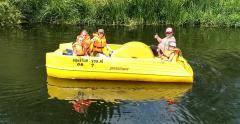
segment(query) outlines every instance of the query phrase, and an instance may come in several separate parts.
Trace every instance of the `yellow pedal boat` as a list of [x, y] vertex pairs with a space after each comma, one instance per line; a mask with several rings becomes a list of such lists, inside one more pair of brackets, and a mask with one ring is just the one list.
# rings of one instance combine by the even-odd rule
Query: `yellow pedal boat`
[[71, 43], [64, 43], [59, 45], [59, 49], [53, 52], [46, 53], [46, 69], [49, 76], [60, 78], [73, 79], [101, 80], [119, 80], [136, 81], [159, 82], [172, 82], [193, 83], [193, 72], [191, 66], [187, 62], [182, 56], [177, 57], [172, 61], [170, 62], [154, 56], [151, 50], [148, 46], [143, 43], [139, 42], [129, 42], [123, 45], [117, 44], [108, 44], [109, 47], [113, 52], [110, 57], [103, 57], [81, 56], [67, 55], [63, 55], [63, 51], [67, 49], [72, 49]]

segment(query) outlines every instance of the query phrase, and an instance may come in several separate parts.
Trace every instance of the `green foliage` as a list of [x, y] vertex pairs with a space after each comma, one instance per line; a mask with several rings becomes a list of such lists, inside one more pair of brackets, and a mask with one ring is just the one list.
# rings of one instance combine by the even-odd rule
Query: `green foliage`
[[125, 7], [124, 6], [125, 4], [123, 3], [127, 1], [125, 0], [121, 1], [117, 0], [108, 0], [103, 3], [97, 4], [96, 4], [97, 6], [92, 10], [95, 10], [95, 13], [92, 13], [92, 16], [96, 23], [99, 24], [108, 24], [121, 25], [126, 24], [127, 17], [124, 11]]
[[0, 26], [12, 26], [20, 23], [21, 21], [21, 16], [22, 18], [20, 11], [19, 11], [13, 6], [12, 6], [7, 2], [0, 2]]
[[42, 10], [44, 5], [45, 5], [47, 0], [8, 0], [10, 4], [14, 6], [21, 12], [23, 16], [22, 21], [24, 23], [29, 23], [29, 22], [31, 23], [38, 22], [37, 18], [37, 14], [38, 15], [40, 14], [40, 10]]
[[41, 22], [53, 23], [60, 24], [64, 23], [65, 24], [72, 24], [83, 23], [89, 13], [88, 14], [89, 9], [84, 1], [85, 0], [50, 0], [52, 1], [48, 1], [41, 11], [38, 17]]
[[[155, 25], [162, 24], [166, 25], [170, 24], [175, 25], [187, 25], [214, 26], [224, 26], [231, 27], [229, 26], [239, 27], [240, 23], [240, 4], [239, 0], [170, 0], [40, 0], [6, 0], [5, 4], [8, 4], [11, 15], [18, 13], [17, 15], [23, 15], [21, 19], [22, 22], [30, 23], [41, 22], [47, 23], [66, 24], [90, 24], [113, 25], [137, 25], [141, 24], [146, 25]], [[7, 12], [3, 14], [3, 10], [1, 10], [2, 15], [7, 16]], [[19, 18], [21, 16], [15, 16]]]

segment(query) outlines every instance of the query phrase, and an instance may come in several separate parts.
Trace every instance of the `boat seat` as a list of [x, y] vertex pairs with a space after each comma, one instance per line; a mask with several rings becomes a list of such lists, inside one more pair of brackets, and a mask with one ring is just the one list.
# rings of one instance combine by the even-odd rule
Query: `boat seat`
[[133, 42], [129, 42], [125, 44], [120, 48], [114, 51], [114, 53], [110, 56], [113, 58], [154, 58], [153, 52], [152, 51], [149, 46], [148, 46], [145, 44], [141, 42], [135, 41], [131, 41]]

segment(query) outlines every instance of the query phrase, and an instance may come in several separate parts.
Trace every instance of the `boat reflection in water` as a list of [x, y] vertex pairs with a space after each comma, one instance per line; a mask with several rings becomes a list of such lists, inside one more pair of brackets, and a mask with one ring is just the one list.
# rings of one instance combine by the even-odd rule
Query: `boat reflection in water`
[[97, 81], [81, 80], [61, 79], [48, 76], [47, 79], [48, 85], [47, 83], [48, 93], [51, 98], [56, 98], [60, 100], [66, 100], [70, 101], [73, 105], [74, 110], [78, 112], [82, 112], [82, 109], [86, 109], [91, 103], [97, 100], [103, 100], [107, 102], [111, 102], [116, 103], [122, 101], [137, 101], [157, 100], [164, 99], [170, 102], [174, 102], [176, 98], [180, 97], [189, 90], [191, 89], [192, 85], [188, 83], [184, 84], [174, 83], [155, 83], [143, 82], [109, 81]]

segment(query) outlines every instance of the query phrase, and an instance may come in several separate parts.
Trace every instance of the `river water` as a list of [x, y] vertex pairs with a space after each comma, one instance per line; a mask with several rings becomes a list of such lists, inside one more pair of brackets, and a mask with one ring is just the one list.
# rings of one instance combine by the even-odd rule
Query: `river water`
[[[129, 124], [190, 123], [240, 123], [240, 42], [240, 29], [200, 28], [189, 28], [175, 27], [175, 36], [177, 40], [177, 45], [183, 52], [184, 57], [188, 60], [194, 71], [194, 81], [192, 85], [182, 84], [148, 83], [112, 81], [82, 81], [62, 80], [50, 77], [47, 78], [45, 66], [45, 54], [58, 48], [59, 43], [72, 42], [81, 29], [85, 28], [90, 32], [96, 31], [100, 26], [91, 27], [75, 26], [41, 25], [30, 25], [19, 28], [11, 29], [0, 29], [0, 119], [0, 123], [23, 124], [29, 123], [34, 124], [38, 124], [83, 123], [92, 123], [96, 124], [105, 123]], [[107, 37], [108, 43], [124, 43], [135, 40], [144, 42], [149, 45], [156, 43], [152, 36], [157, 33], [163, 37], [164, 27], [147, 26], [145, 27], [110, 27], [104, 27]]]

